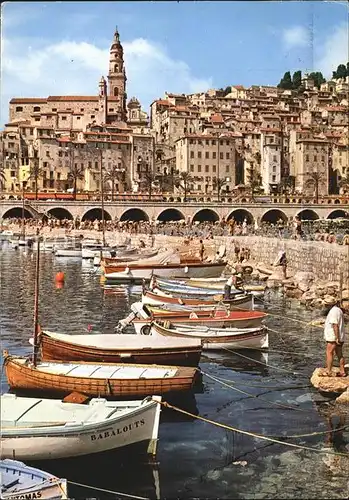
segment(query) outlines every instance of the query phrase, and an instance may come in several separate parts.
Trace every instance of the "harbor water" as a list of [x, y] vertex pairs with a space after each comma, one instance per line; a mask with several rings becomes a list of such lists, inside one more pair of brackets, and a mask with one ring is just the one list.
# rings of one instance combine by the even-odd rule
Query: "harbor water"
[[[342, 455], [349, 450], [349, 412], [336, 409], [333, 402], [323, 397], [310, 386], [309, 379], [315, 367], [323, 365], [325, 348], [321, 329], [306, 324], [319, 316], [318, 312], [307, 311], [282, 297], [276, 292], [268, 291], [265, 296], [265, 303], [257, 306], [271, 313], [266, 322], [271, 329], [269, 355], [249, 351], [212, 353], [202, 357], [200, 364], [203, 374], [203, 383], [191, 397], [178, 402], [190, 415], [166, 409], [162, 413], [156, 462], [151, 462], [139, 457], [110, 453], [106, 456], [39, 464], [41, 468], [68, 479], [70, 496], [77, 498], [108, 498], [123, 497], [118, 493], [153, 498], [349, 498], [349, 458]], [[128, 315], [130, 304], [140, 298], [141, 287], [122, 285], [104, 288], [100, 281], [100, 277], [91, 264], [80, 259], [58, 258], [42, 251], [40, 267], [40, 323], [43, 328], [64, 333], [113, 333], [118, 320]], [[5, 241], [0, 248], [0, 313], [1, 349], [20, 355], [31, 353], [29, 339], [32, 335], [35, 273], [35, 253], [24, 249], [14, 250]], [[57, 272], [65, 272], [65, 286], [58, 287], [54, 279]], [[1, 393], [9, 390], [3, 370], [1, 377]], [[326, 431], [340, 427], [334, 436]], [[268, 440], [259, 438], [256, 434], [268, 436]], [[215, 426], [209, 420], [224, 425]]]

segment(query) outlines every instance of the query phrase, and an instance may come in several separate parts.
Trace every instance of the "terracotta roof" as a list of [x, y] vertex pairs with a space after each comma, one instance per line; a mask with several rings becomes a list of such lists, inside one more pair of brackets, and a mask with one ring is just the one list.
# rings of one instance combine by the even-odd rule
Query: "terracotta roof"
[[156, 100], [155, 103], [160, 105], [167, 106], [175, 106], [167, 100], [159, 99], [160, 100]]
[[19, 98], [13, 98], [10, 100], [10, 104], [18, 104], [23, 103], [21, 104], [30, 103], [45, 103], [47, 102], [47, 98], [43, 98], [27, 97], [21, 97]]
[[77, 102], [84, 101], [93, 101], [97, 102], [99, 100], [99, 96], [49, 96], [46, 101], [79, 101]]
[[281, 132], [281, 129], [275, 128], [265, 128], [261, 127], [260, 130], [262, 132], [270, 132], [272, 133]]
[[59, 142], [70, 142], [72, 141], [70, 137], [61, 137], [56, 140]]
[[174, 142], [177, 142], [184, 138], [195, 139], [199, 139], [206, 140], [204, 139], [218, 140], [220, 137], [221, 139], [228, 138], [232, 138], [230, 137], [224, 133], [223, 133], [219, 135], [221, 136], [212, 135], [198, 134], [187, 134], [181, 137]]
[[224, 123], [224, 122], [223, 118], [221, 114], [215, 114], [211, 116], [211, 122], [214, 123]]
[[244, 86], [240, 85], [234, 85], [231, 87], [239, 90], [246, 90]]
[[113, 140], [109, 141], [109, 140], [98, 141], [98, 139], [86, 139], [86, 142], [90, 142], [93, 143], [97, 142], [101, 142], [109, 144], [130, 144], [130, 142], [128, 141], [117, 140]]
[[349, 108], [344, 106], [329, 106], [325, 108], [325, 110], [332, 111], [339, 111], [348, 112]]
[[324, 139], [317, 139], [311, 138], [313, 139], [299, 139], [297, 142], [297, 143], [302, 142], [308, 142], [313, 143], [311, 142], [320, 143], [328, 143], [328, 141]]

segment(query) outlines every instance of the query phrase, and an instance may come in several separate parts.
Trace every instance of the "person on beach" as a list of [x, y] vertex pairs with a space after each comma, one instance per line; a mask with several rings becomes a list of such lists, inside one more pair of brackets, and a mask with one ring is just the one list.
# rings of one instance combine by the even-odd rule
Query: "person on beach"
[[204, 245], [202, 240], [200, 240], [200, 244], [199, 251], [200, 260], [203, 261], [204, 255], [204, 249], [205, 251]]
[[337, 376], [344, 377], [346, 376], [345, 367], [345, 362], [343, 354], [343, 347], [345, 338], [344, 317], [340, 300], [338, 300], [330, 310], [327, 315], [324, 328], [324, 338], [327, 344], [326, 347], [326, 372], [323, 376], [333, 376], [332, 372], [334, 353], [338, 357], [340, 370]]

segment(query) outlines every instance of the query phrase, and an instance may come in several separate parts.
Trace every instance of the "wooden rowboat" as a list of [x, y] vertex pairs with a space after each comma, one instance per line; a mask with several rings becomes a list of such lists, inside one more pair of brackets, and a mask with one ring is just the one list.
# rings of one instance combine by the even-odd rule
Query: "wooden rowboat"
[[3, 500], [28, 499], [39, 499], [43, 500], [50, 499], [67, 499], [67, 483], [66, 479], [61, 479], [49, 473], [33, 467], [28, 466], [22, 462], [10, 459], [5, 459], [0, 461], [0, 498]]
[[195, 383], [197, 369], [192, 367], [184, 367], [161, 365], [117, 364], [55, 361], [43, 362], [37, 362], [36, 367], [28, 358], [11, 356], [5, 350], [4, 355], [4, 367], [10, 389], [16, 389], [46, 391], [54, 394], [67, 395], [73, 392], [79, 392], [94, 397], [141, 397], [153, 394], [163, 395], [169, 393], [191, 389]]
[[201, 326], [195, 327], [176, 326], [167, 321], [162, 324], [156, 323], [152, 323], [151, 328], [150, 335], [160, 335], [170, 337], [174, 336], [192, 338], [200, 338], [203, 344], [203, 350], [239, 349], [261, 349], [268, 348], [268, 333], [265, 327], [250, 329], [224, 329], [206, 328]]
[[[156, 293], [149, 290], [142, 294], [142, 303], [145, 304], [155, 305], [164, 304], [176, 304], [188, 306], [201, 306], [205, 307], [210, 306], [217, 306], [218, 302], [222, 300], [221, 295], [217, 296], [217, 300], [209, 300], [186, 298], [182, 299], [177, 297], [173, 297], [172, 295], [163, 293]], [[253, 308], [253, 297], [249, 294], [242, 294], [228, 301], [222, 301], [227, 305], [232, 309], [242, 309], [249, 310]]]
[[115, 363], [160, 364], [194, 367], [198, 365], [202, 349], [200, 340], [180, 339], [173, 339], [169, 341], [165, 338], [145, 337], [141, 338], [133, 334], [92, 334], [72, 335], [42, 331], [39, 338], [42, 360], [87, 361]]
[[49, 399], [26, 397], [19, 397], [13, 394], [6, 394], [1, 397], [1, 456], [7, 458], [15, 456], [22, 460], [53, 460], [93, 455], [112, 450], [131, 449], [155, 455], [157, 445], [161, 398], [157, 396], [148, 397], [142, 400], [132, 401], [108, 401], [102, 398], [94, 398], [87, 404], [82, 404], [66, 402], [56, 399]]

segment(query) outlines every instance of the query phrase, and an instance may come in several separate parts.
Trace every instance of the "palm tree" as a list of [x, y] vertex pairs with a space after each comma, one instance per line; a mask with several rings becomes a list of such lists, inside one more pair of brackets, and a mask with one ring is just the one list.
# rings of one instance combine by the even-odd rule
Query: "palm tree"
[[217, 191], [217, 196], [219, 202], [220, 200], [220, 193], [222, 189], [227, 183], [228, 181], [224, 178], [216, 178], [216, 177], [213, 179], [214, 187]]
[[0, 186], [1, 192], [4, 189], [6, 180], [5, 169], [4, 165], [0, 165]]
[[151, 200], [152, 194], [153, 184], [156, 179], [156, 177], [154, 173], [147, 167], [147, 168], [143, 173], [144, 180], [148, 193], [149, 200]]
[[32, 163], [30, 167], [29, 172], [28, 180], [34, 180], [35, 188], [35, 200], [39, 199], [38, 198], [38, 180], [43, 176], [44, 172], [44, 171], [41, 167], [40, 169], [39, 159], [35, 158], [33, 163]]
[[76, 163], [73, 161], [70, 166], [70, 170], [68, 174], [67, 179], [73, 182], [73, 197], [76, 201], [77, 185], [78, 180], [83, 180], [85, 177], [85, 168], [81, 166], [79, 167], [78, 163]]
[[[176, 187], [181, 187], [184, 191], [184, 202], [188, 201], [187, 200], [187, 196], [189, 185], [189, 183], [193, 181], [193, 179], [190, 174], [189, 172], [185, 172], [185, 171], [180, 173], [180, 177], [177, 183], [176, 182]], [[182, 180], [182, 185], [181, 183]]]
[[251, 191], [252, 199], [253, 199], [256, 192], [260, 187], [262, 182], [262, 178], [260, 172], [255, 169], [254, 164], [255, 163], [251, 162], [251, 167], [247, 168], [248, 183], [250, 187]]
[[283, 177], [278, 185], [278, 191], [281, 195], [282, 194], [286, 192], [289, 187], [291, 191], [294, 191], [295, 185], [295, 176], [290, 175], [286, 175], [288, 176]]
[[[338, 183], [338, 186], [344, 190], [344, 193], [347, 193], [349, 189], [349, 170], [347, 170], [344, 176], [342, 176]], [[1, 182], [1, 178], [0, 176], [0, 180]]]
[[314, 194], [316, 203], [318, 203], [319, 199], [319, 187], [320, 185], [325, 183], [326, 181], [326, 177], [324, 173], [322, 172], [314, 171], [306, 174], [308, 178], [305, 183], [305, 187], [313, 187], [314, 189]]
[[125, 177], [125, 171], [124, 169], [120, 169], [116, 164], [114, 164], [106, 170], [104, 174], [104, 180], [106, 181], [110, 181], [111, 183], [111, 194], [112, 196], [111, 201], [114, 201], [115, 187], [116, 183], [120, 181], [124, 181]]

